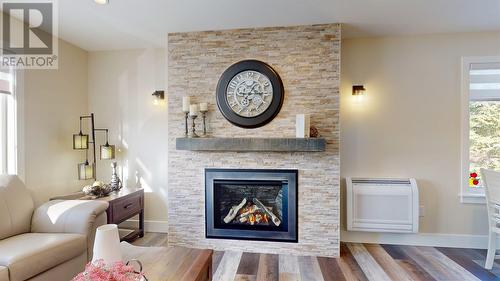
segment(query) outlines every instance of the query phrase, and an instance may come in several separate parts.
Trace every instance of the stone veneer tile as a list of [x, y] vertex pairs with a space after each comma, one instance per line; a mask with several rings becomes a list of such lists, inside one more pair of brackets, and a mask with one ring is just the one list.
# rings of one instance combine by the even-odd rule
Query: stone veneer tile
[[[198, 32], [169, 34], [168, 41], [169, 56], [168, 65], [168, 115], [169, 151], [168, 168], [169, 244], [223, 250], [230, 249], [257, 252], [329, 256], [339, 256], [339, 248], [339, 114], [340, 54], [341, 32], [339, 23], [318, 25]], [[299, 243], [290, 243], [205, 239], [204, 184], [204, 168], [279, 168], [299, 170]], [[243, 59], [258, 59], [270, 64], [281, 76], [285, 89], [285, 100], [281, 111], [272, 122], [263, 127], [255, 129], [244, 129], [233, 126], [217, 110], [215, 91], [218, 80], [223, 71], [232, 64]], [[327, 141], [326, 151], [318, 153], [261, 153], [176, 151], [174, 138], [184, 136], [184, 122], [181, 110], [182, 96], [192, 96], [192, 102], [209, 102], [208, 124], [211, 135], [217, 137], [295, 137], [295, 113], [311, 113], [311, 122]]]

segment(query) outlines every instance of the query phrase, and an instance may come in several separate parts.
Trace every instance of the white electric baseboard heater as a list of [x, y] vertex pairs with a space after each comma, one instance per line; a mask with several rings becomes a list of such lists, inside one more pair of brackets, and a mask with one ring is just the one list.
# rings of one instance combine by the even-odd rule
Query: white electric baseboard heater
[[347, 231], [381, 232], [406, 233], [414, 233], [418, 232], [419, 213], [419, 202], [418, 189], [416, 180], [412, 178], [406, 179], [386, 179], [364, 178], [346, 178], [347, 186], [346, 194], [347, 204]]

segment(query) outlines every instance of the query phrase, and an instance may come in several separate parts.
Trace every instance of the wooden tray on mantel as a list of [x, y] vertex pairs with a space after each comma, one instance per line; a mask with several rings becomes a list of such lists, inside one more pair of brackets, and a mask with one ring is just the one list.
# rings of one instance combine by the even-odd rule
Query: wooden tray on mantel
[[204, 138], [201, 137], [197, 138], [176, 138], [176, 150], [202, 151], [253, 152], [321, 152], [326, 150], [326, 139], [322, 138]]

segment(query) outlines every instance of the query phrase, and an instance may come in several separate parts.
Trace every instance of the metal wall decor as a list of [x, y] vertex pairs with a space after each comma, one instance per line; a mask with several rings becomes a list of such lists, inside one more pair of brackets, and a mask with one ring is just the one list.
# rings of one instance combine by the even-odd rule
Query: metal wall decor
[[217, 104], [222, 114], [228, 121], [237, 126], [245, 128], [255, 128], [263, 126], [273, 120], [279, 112], [283, 103], [284, 97], [284, 89], [282, 81], [277, 72], [269, 65], [261, 61], [255, 60], [244, 60], [230, 66], [221, 76], [218, 83], [216, 93]]

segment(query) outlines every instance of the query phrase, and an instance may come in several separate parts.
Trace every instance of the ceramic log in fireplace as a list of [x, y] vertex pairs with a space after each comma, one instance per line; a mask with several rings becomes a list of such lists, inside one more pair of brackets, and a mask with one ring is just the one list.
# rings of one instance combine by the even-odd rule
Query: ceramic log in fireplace
[[205, 176], [206, 198], [205, 202], [206, 218], [206, 238], [243, 239], [269, 241], [298, 242], [297, 220], [298, 214], [297, 196], [298, 174], [297, 170], [224, 169], [205, 169]]

